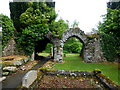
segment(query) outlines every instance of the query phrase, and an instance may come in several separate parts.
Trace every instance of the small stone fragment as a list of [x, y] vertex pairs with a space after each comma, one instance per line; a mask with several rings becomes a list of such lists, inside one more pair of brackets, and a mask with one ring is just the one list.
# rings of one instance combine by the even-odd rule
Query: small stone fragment
[[9, 74], [9, 72], [3, 72], [2, 75], [4, 76], [8, 76]]
[[22, 65], [21, 70], [25, 71], [26, 69], [24, 65], [23, 67]]

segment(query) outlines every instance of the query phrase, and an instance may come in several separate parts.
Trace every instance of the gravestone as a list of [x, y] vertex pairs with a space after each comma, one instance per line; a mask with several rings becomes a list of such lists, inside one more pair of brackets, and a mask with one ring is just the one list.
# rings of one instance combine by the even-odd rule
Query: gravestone
[[22, 82], [22, 86], [27, 87], [25, 88], [29, 88], [29, 87], [37, 78], [37, 71], [35, 70], [29, 70], [31, 71], [27, 72], [25, 76], [23, 77]]

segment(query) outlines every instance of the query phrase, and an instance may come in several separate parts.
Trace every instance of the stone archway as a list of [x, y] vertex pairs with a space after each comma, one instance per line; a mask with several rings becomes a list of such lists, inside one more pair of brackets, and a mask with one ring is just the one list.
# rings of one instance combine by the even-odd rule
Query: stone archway
[[[63, 43], [64, 43], [70, 38], [73, 37], [75, 37], [80, 40], [80, 41], [83, 45], [80, 55], [81, 56], [84, 58], [84, 53], [83, 55], [85, 47], [85, 46], [87, 42], [88, 41], [86, 36], [84, 32], [78, 28], [72, 29], [74, 28], [70, 28], [70, 29], [65, 31], [63, 34], [62, 39]], [[63, 45], [64, 45], [64, 44], [63, 44]]]
[[97, 38], [95, 37], [91, 39], [88, 38], [83, 31], [78, 28], [71, 28], [68, 30], [64, 31], [64, 32], [61, 39], [58, 38], [60, 37], [53, 37], [52, 33], [49, 32], [47, 35], [47, 38], [49, 38], [49, 40], [53, 43], [54, 47], [53, 52], [54, 50], [54, 54], [53, 58], [54, 56], [54, 61], [57, 62], [62, 62], [63, 58], [63, 48], [65, 42], [67, 42], [65, 41], [71, 37], [76, 37], [84, 44], [84, 48], [82, 50], [82, 56], [85, 62], [96, 62], [105, 60], [103, 58], [103, 56], [100, 45], [100, 38]]

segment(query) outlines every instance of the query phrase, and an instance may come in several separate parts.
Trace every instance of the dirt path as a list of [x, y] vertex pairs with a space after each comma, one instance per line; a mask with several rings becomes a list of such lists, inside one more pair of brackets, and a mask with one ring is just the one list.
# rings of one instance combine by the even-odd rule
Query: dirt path
[[[21, 85], [23, 76], [29, 71], [30, 70], [27, 71], [23, 72], [19, 72], [15, 74], [17, 75], [7, 77], [5, 81], [2, 82], [2, 88], [3, 90], [11, 88], [15, 88], [14, 89]], [[41, 62], [40, 60], [33, 68], [29, 69], [31, 70], [34, 70], [40, 67], [50, 59], [50, 57], [48, 57], [44, 58]]]

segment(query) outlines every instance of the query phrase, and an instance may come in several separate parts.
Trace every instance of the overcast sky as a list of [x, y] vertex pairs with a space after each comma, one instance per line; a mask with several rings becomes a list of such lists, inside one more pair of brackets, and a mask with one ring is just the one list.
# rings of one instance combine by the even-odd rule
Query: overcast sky
[[[84, 31], [85, 32], [89, 32], [93, 29], [91, 28], [96, 28], [96, 26], [98, 23], [98, 22], [102, 20], [101, 14], [102, 15], [106, 14], [107, 2], [110, 0], [54, 0], [56, 3], [56, 7], [55, 5], [56, 11], [59, 14], [58, 19], [61, 18], [65, 20], [68, 20], [70, 23], [71, 25], [75, 19], [76, 20], [80, 23], [79, 24], [80, 29]], [[9, 1], [11, 0], [0, 0], [0, 13], [2, 13], [10, 17], [9, 5]]]

